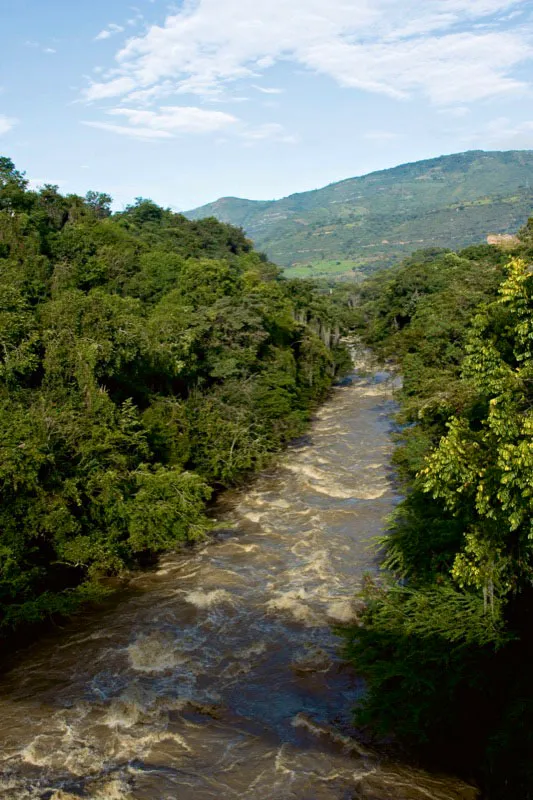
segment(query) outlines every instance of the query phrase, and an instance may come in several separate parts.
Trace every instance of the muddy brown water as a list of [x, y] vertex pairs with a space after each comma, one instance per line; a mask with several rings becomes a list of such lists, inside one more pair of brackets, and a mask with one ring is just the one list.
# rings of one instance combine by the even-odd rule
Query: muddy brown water
[[340, 661], [332, 623], [349, 621], [354, 613], [352, 598], [365, 572], [375, 568], [372, 543], [397, 500], [389, 476], [391, 414], [394, 408], [390, 375], [376, 373], [369, 377], [353, 376], [353, 384], [337, 388], [317, 415], [308, 436], [296, 443], [248, 489], [226, 495], [220, 510], [222, 530], [207, 544], [162, 558], [156, 570], [135, 575], [131, 587], [112, 608], [80, 617], [16, 657], [9, 672], [0, 681], [0, 800], [70, 800], [81, 797], [93, 800], [241, 800], [473, 800], [477, 792], [454, 778], [430, 775], [388, 760], [359, 743], [350, 726], [350, 710], [362, 690], [361, 682]]

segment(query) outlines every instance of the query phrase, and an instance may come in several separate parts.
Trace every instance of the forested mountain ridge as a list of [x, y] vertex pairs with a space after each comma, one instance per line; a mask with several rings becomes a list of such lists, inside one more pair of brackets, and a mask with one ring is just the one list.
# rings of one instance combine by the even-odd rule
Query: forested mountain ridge
[[333, 276], [352, 274], [354, 270], [368, 273], [396, 263], [414, 250], [434, 247], [461, 248], [484, 240], [488, 233], [515, 233], [533, 211], [533, 151], [510, 151], [498, 152], [471, 151], [408, 164], [335, 183], [321, 189], [292, 195], [277, 201], [253, 201], [228, 197], [185, 213], [187, 217], [195, 220], [211, 216], [244, 229], [259, 250], [265, 251], [272, 260], [284, 267], [290, 276]]
[[164, 549], [198, 538], [209, 527], [205, 505], [215, 489], [230, 485], [264, 464], [269, 454], [303, 430], [311, 410], [327, 391], [339, 367], [350, 362], [339, 340], [344, 311], [307, 283], [280, 279], [279, 269], [255, 252], [241, 231], [213, 220], [193, 222], [140, 198], [122, 213], [111, 215], [109, 196], [91, 192], [85, 198], [61, 195], [53, 185], [34, 192], [7, 157], [0, 162], [0, 637], [24, 623], [35, 622], [55, 612], [66, 613], [101, 591], [100, 576], [118, 573]]

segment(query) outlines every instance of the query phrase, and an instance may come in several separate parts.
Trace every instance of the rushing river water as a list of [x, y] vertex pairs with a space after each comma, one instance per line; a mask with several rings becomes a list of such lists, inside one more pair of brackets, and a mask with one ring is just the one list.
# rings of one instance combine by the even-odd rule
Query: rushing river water
[[350, 709], [361, 689], [360, 681], [339, 660], [331, 623], [349, 621], [353, 617], [352, 597], [365, 571], [374, 568], [372, 542], [397, 499], [388, 478], [392, 392], [387, 375], [375, 375], [338, 388], [317, 415], [309, 435], [289, 449], [272, 470], [259, 477], [248, 490], [227, 494], [218, 516], [225, 527], [204, 546], [167, 556], [155, 571], [139, 573], [114, 607], [80, 617], [18, 656], [0, 683], [0, 799], [5, 800], [90, 798], [94, 800], [351, 800], [473, 800], [475, 791], [456, 780], [428, 775], [381, 758], [350, 737]]

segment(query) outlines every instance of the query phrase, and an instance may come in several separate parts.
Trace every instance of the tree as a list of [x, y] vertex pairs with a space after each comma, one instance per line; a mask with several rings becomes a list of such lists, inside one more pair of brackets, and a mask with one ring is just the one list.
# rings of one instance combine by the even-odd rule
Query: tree
[[91, 190], [86, 193], [85, 198], [85, 202], [89, 208], [93, 210], [96, 217], [101, 218], [105, 218], [111, 216], [111, 208], [112, 200], [111, 196], [105, 193], [96, 192]]
[[533, 576], [533, 548], [530, 540], [533, 530], [533, 421], [531, 380], [533, 376], [533, 282], [531, 273], [523, 260], [513, 258], [508, 267], [508, 275], [500, 290], [500, 298], [474, 319], [463, 370], [463, 379], [474, 393], [470, 413], [452, 418], [449, 423], [449, 430], [421, 472], [425, 491], [443, 500], [447, 509], [462, 516], [465, 526], [465, 543], [455, 559], [452, 574], [459, 585], [476, 587], [482, 590], [487, 601], [492, 603], [495, 593], [501, 596], [529, 585]]

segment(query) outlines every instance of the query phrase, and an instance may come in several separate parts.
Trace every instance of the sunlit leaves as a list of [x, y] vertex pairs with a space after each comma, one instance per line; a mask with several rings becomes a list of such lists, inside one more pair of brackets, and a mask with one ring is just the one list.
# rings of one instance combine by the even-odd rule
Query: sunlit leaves
[[[509, 263], [507, 279], [502, 284], [499, 299], [474, 320], [463, 371], [464, 379], [471, 383], [486, 407], [482, 418], [455, 417], [449, 424], [449, 430], [420, 473], [424, 490], [443, 500], [447, 508], [464, 517], [467, 525], [464, 548], [456, 557], [452, 574], [460, 584], [477, 586], [486, 592], [496, 590], [505, 593], [529, 581], [533, 575], [533, 552], [529, 544], [533, 514], [533, 416], [530, 408], [532, 397], [529, 378], [533, 364], [533, 298], [529, 287], [530, 277], [525, 262], [515, 258]], [[501, 305], [506, 309], [505, 338], [496, 337], [493, 322], [498, 320]]]

